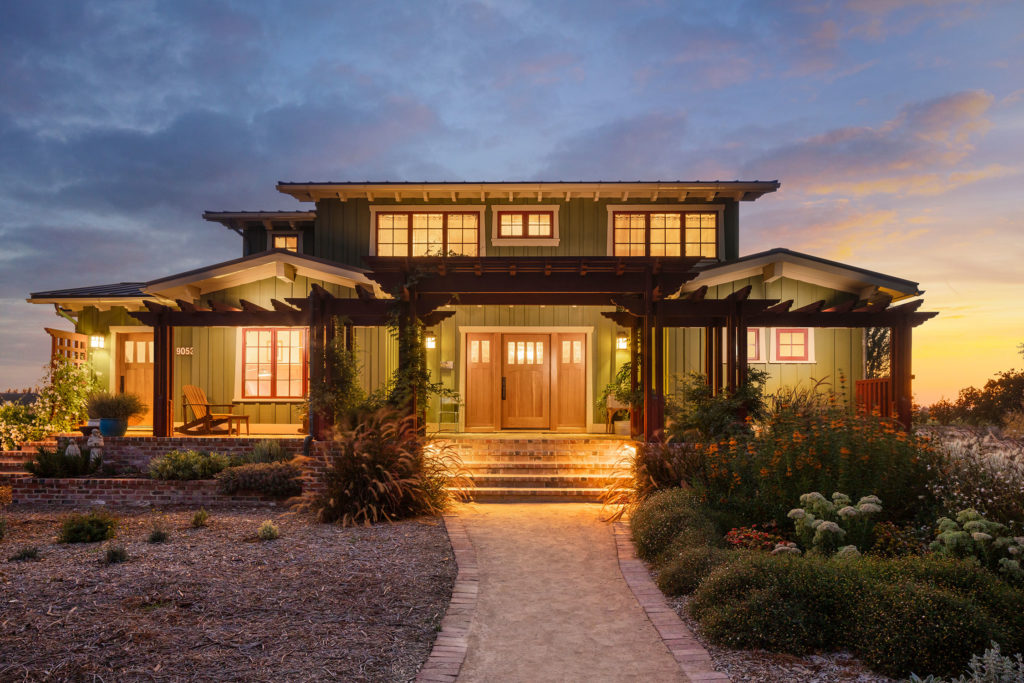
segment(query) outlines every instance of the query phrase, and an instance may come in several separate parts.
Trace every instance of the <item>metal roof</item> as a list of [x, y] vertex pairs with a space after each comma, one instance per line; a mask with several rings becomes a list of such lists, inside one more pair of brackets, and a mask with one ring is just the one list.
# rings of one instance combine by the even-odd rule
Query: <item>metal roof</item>
[[146, 282], [122, 282], [110, 284], [87, 286], [83, 287], [36, 292], [30, 293], [30, 298], [35, 299], [68, 298], [106, 298], [119, 297], [138, 298], [148, 296], [142, 289]]

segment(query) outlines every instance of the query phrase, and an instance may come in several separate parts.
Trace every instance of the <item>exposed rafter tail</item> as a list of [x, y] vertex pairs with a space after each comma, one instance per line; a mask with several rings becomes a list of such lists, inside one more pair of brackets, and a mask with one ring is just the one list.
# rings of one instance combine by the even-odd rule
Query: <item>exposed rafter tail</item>
[[274, 310], [280, 312], [292, 312], [297, 310], [296, 308], [277, 299], [272, 299], [271, 304]]
[[746, 285], [746, 286], [730, 294], [726, 298], [726, 300], [733, 301], [745, 301], [749, 296], [752, 290], [752, 285]]
[[687, 300], [695, 302], [704, 300], [706, 296], [708, 289], [708, 285], [703, 285], [688, 294]]
[[791, 298], [790, 300], [786, 300], [771, 306], [766, 309], [766, 312], [771, 313], [785, 313], [789, 311], [794, 302]]
[[825, 306], [826, 302], [823, 300], [819, 300], [812, 303], [794, 310], [790, 312], [797, 313], [816, 313], [821, 311]]
[[267, 311], [267, 309], [244, 299], [240, 299], [239, 303], [244, 311], [251, 312], [260, 312]]

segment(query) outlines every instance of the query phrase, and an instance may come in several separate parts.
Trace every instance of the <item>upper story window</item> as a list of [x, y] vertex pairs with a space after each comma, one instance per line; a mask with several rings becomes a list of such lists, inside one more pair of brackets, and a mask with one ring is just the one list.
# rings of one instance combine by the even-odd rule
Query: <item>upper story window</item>
[[282, 249], [298, 253], [301, 251], [302, 242], [300, 233], [290, 232], [271, 232], [269, 236], [271, 249]]
[[718, 258], [720, 211], [717, 207], [708, 207], [712, 210], [668, 207], [664, 210], [654, 207], [622, 207], [611, 205], [609, 209], [610, 233], [610, 254], [617, 256], [645, 256]]
[[492, 245], [497, 246], [559, 246], [559, 228], [558, 223], [559, 205], [492, 205]]
[[480, 210], [455, 212], [374, 210], [373, 214], [375, 230], [375, 253], [379, 256], [434, 256], [441, 255], [480, 256]]

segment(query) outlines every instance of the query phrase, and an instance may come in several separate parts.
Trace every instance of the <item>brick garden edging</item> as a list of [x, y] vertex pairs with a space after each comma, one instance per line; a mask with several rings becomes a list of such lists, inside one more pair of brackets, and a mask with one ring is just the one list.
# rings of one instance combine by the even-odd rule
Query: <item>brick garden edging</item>
[[180, 481], [162, 481], [145, 478], [56, 478], [38, 479], [29, 477], [10, 480], [13, 503], [50, 505], [126, 507], [156, 505], [184, 505], [213, 507], [228, 505], [249, 505], [274, 506], [278, 504], [277, 500], [254, 495], [223, 495], [218, 492], [218, 483], [214, 480]]
[[666, 646], [672, 654], [686, 678], [694, 683], [708, 681], [730, 681], [727, 674], [715, 671], [709, 654], [675, 612], [666, 602], [664, 596], [652, 579], [645, 563], [637, 557], [632, 541], [629, 523], [620, 521], [613, 524], [613, 530], [620, 570], [627, 584]]
[[479, 575], [476, 554], [463, 522], [456, 514], [444, 514], [443, 519], [456, 560], [458, 570], [449, 607], [441, 623], [441, 629], [435, 641], [429, 657], [416, 677], [416, 681], [444, 683], [454, 683], [467, 656], [469, 630], [476, 608], [479, 584]]

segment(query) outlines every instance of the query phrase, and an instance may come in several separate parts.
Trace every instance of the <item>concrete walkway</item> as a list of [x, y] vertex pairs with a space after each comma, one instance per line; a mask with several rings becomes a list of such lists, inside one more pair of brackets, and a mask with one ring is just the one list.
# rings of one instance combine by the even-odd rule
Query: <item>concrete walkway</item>
[[611, 525], [599, 521], [601, 505], [580, 503], [520, 504], [467, 504], [456, 510], [476, 553], [479, 583], [476, 607], [469, 630], [465, 661], [457, 681], [688, 681], [621, 574]]

